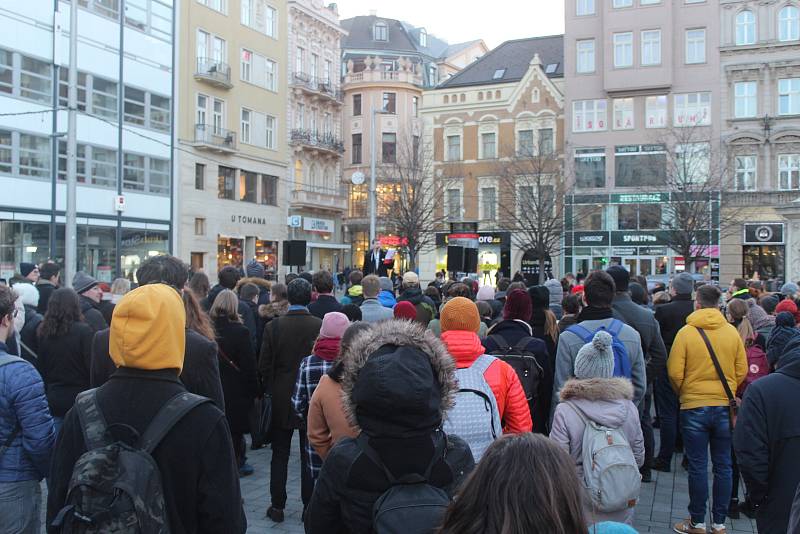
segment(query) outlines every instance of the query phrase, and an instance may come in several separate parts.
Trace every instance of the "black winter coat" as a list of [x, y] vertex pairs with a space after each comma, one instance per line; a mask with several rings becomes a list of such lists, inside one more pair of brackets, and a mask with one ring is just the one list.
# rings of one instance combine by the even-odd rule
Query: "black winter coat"
[[41, 280], [35, 285], [39, 292], [39, 298], [37, 310], [43, 317], [46, 312], [48, 307], [49, 300], [52, 294], [58, 287], [50, 282], [48, 281]]
[[20, 332], [20, 338], [24, 346], [20, 346], [21, 356], [35, 366], [38, 355], [38, 344], [37, 329], [43, 319], [42, 315], [38, 313], [33, 306], [25, 305], [25, 323]]
[[757, 380], [748, 386], [740, 409], [734, 434], [734, 446], [740, 471], [753, 502], [762, 504], [756, 516], [759, 533], [787, 533], [790, 513], [797, 488], [800, 483], [800, 470], [797, 463], [800, 456], [800, 411], [788, 408], [795, 406], [800, 395], [800, 339], [795, 338], [786, 345], [780, 367], [773, 373]]
[[82, 295], [79, 297], [80, 301], [81, 311], [84, 317], [85, 322], [89, 325], [93, 332], [97, 332], [101, 330], [105, 329], [109, 326], [99, 308], [99, 304]]
[[109, 327], [113, 317], [113, 313], [115, 305], [112, 301], [108, 300], [101, 300], [97, 307]]
[[632, 301], [629, 293], [617, 293], [612, 304], [613, 316], [636, 330], [640, 335], [643, 354], [646, 364], [646, 373], [649, 382], [659, 376], [663, 376], [666, 371], [667, 352], [661, 334], [659, 324], [652, 312]]
[[[192, 330], [187, 329], [185, 333], [186, 337], [183, 369], [180, 376], [180, 380], [189, 392], [209, 398], [216, 404], [219, 409], [224, 411], [225, 407], [224, 397], [220, 378], [217, 354], [217, 344], [213, 341]], [[91, 387], [95, 388], [105, 384], [118, 369], [109, 355], [109, 328], [95, 334], [92, 344], [91, 353], [90, 378]]]
[[326, 313], [335, 312], [341, 312], [342, 306], [334, 296], [330, 295], [318, 295], [317, 300], [309, 304], [308, 308], [310, 313], [319, 319], [323, 319]]
[[[155, 449], [153, 456], [160, 470], [171, 534], [215, 534], [222, 533], [238, 534], [246, 532], [246, 517], [243, 509], [237, 470], [229, 429], [223, 413], [210, 402], [195, 408], [176, 424]], [[119, 423], [130, 425], [141, 435], [164, 402], [186, 390], [172, 370], [148, 371], [121, 367], [97, 392], [99, 405], [108, 425]], [[67, 415], [55, 446], [50, 478], [47, 509], [48, 526], [65, 501], [72, 470], [76, 460], [87, 451], [77, 412], [73, 410]], [[51, 527], [48, 532], [56, 532]]]
[[248, 311], [246, 316], [241, 314], [242, 322], [249, 332], [255, 353], [256, 355], [260, 349], [263, 332], [263, 321], [258, 313], [258, 304], [249, 301], [239, 300], [239, 308], [245, 307]]
[[90, 388], [90, 373], [91, 345], [93, 333], [91, 329], [87, 324], [80, 322], [74, 322], [64, 336], [38, 338], [39, 357], [37, 367], [42, 377], [44, 382], [51, 414], [55, 417], [64, 417], [74, 403], [77, 394]]
[[248, 415], [255, 399], [259, 392], [256, 371], [255, 352], [246, 328], [242, 323], [230, 321], [226, 318], [218, 318], [214, 324], [216, 333], [219, 357], [219, 372], [225, 399], [225, 413], [232, 433], [247, 433], [249, 429]]
[[662, 337], [667, 353], [670, 351], [677, 332], [686, 324], [686, 319], [694, 310], [694, 303], [690, 295], [683, 295], [679, 294], [672, 297], [671, 303], [655, 306], [655, 317], [659, 324]]

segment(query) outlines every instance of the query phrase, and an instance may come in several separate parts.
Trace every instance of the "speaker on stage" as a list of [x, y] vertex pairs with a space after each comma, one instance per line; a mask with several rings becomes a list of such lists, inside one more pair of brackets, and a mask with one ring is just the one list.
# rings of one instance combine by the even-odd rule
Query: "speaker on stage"
[[307, 242], [304, 240], [288, 240], [283, 242], [282, 266], [305, 266], [306, 262], [306, 250]]
[[464, 250], [464, 267], [463, 271], [467, 273], [477, 273], [478, 263], [478, 249], [474, 248], [468, 248]]
[[464, 247], [460, 246], [447, 246], [447, 272], [463, 272], [464, 260]]

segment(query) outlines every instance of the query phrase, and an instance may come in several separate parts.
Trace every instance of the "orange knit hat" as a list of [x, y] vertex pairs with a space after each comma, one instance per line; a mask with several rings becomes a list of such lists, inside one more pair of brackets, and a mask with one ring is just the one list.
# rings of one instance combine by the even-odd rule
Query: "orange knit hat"
[[479, 313], [476, 304], [472, 301], [464, 297], [455, 297], [447, 302], [441, 312], [440, 322], [441, 332], [445, 332], [451, 330], [469, 331], [477, 333], [481, 323]]

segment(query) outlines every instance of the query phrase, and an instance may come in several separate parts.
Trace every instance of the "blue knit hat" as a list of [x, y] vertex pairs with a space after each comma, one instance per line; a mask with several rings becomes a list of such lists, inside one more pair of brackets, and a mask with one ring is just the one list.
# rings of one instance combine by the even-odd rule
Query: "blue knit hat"
[[259, 262], [254, 259], [246, 265], [246, 273], [248, 277], [257, 278], [264, 278], [265, 274], [265, 270], [263, 265]]

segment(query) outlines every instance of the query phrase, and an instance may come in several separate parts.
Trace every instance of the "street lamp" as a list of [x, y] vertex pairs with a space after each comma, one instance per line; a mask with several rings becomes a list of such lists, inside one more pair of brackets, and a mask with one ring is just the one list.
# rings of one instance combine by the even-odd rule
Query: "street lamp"
[[381, 114], [391, 114], [381, 109], [375, 109], [374, 103], [371, 110], [371, 128], [370, 133], [371, 137], [370, 158], [370, 177], [369, 200], [369, 214], [370, 218], [369, 229], [369, 246], [371, 246], [376, 237], [376, 216], [377, 210], [376, 203], [377, 203], [376, 180], [376, 115]]

